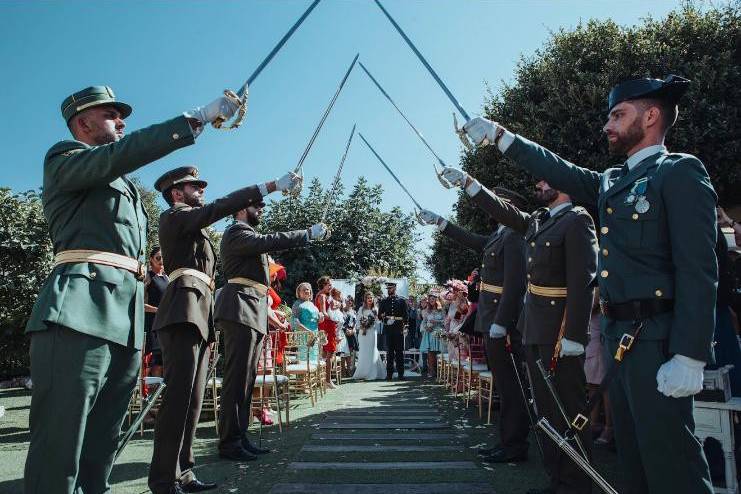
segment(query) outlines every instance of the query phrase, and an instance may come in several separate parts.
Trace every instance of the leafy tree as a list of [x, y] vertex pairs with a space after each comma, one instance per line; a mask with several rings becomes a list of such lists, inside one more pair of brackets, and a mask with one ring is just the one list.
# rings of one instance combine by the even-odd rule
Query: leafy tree
[[142, 200], [143, 205], [148, 217], [147, 246], [145, 253], [147, 257], [154, 246], [159, 244], [158, 236], [159, 222], [159, 218], [162, 210], [158, 203], [159, 193], [153, 189], [148, 188], [138, 177], [129, 177], [137, 188]]
[[415, 221], [412, 215], [404, 214], [398, 207], [386, 212], [381, 210], [383, 188], [379, 185], [372, 186], [362, 176], [344, 199], [342, 184], [334, 194], [329, 194], [316, 179], [311, 182], [305, 195], [292, 197], [268, 205], [262, 218], [261, 231], [269, 232], [305, 229], [321, 220], [326, 206], [327, 213], [324, 221], [331, 227], [332, 235], [327, 241], [311, 243], [307, 247], [276, 253], [275, 257], [286, 266], [288, 275], [286, 297], [293, 300], [292, 288], [302, 281], [314, 282], [323, 275], [339, 278], [361, 277], [372, 270], [383, 272], [396, 276], [413, 276], [416, 268], [416, 255], [415, 246], [418, 240]]
[[0, 188], [0, 376], [4, 377], [25, 374], [28, 369], [28, 339], [24, 334], [25, 326], [40, 288], [51, 269], [53, 258], [52, 246], [48, 233], [48, 227], [43, 214], [40, 196], [34, 190], [14, 195], [8, 188]]
[[[486, 115], [509, 129], [543, 145], [576, 164], [600, 171], [623, 160], [608, 155], [607, 144], [601, 130], [606, 118], [607, 96], [611, 87], [621, 80], [638, 77], [662, 77], [671, 73], [685, 76], [693, 81], [680, 106], [679, 119], [667, 138], [668, 149], [697, 155], [708, 169], [722, 205], [732, 205], [740, 203], [741, 169], [737, 164], [741, 151], [741, 39], [741, 4], [735, 2], [719, 7], [711, 6], [703, 10], [689, 2], [663, 19], [646, 19], [636, 26], [622, 27], [610, 20], [588, 20], [570, 31], [564, 29], [554, 32], [542, 48], [520, 61], [515, 71], [513, 83], [506, 85], [496, 95], [490, 92], [485, 108]], [[462, 167], [487, 186], [502, 185], [531, 197], [534, 178], [507, 162], [497, 150], [488, 147], [465, 153], [461, 159]], [[477, 256], [469, 251], [462, 253], [449, 240], [438, 235], [427, 263], [439, 282], [451, 277], [459, 277], [478, 264]], [[453, 217], [457, 223], [478, 232], [486, 232], [484, 213], [475, 208], [466, 197], [461, 196]]]

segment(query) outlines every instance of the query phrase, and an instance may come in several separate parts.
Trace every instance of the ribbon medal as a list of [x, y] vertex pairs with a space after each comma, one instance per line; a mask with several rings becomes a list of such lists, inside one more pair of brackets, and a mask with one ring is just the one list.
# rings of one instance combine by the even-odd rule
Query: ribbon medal
[[643, 177], [635, 182], [630, 190], [627, 195], [624, 202], [627, 205], [631, 205], [635, 204], [638, 199], [639, 202], [642, 198], [645, 202], [645, 192], [647, 188], [648, 177]]

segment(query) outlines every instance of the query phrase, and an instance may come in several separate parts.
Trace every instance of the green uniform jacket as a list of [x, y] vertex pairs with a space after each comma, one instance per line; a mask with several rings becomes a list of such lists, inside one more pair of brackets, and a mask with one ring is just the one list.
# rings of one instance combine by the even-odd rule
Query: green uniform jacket
[[[62, 141], [54, 145], [45, 156], [42, 201], [55, 253], [72, 249], [92, 249], [124, 255], [145, 262], [147, 218], [136, 188], [124, 175], [156, 160], [177, 149], [194, 143], [194, 138], [186, 118], [182, 116], [133, 132], [114, 143], [98, 146], [91, 146], [75, 140]], [[51, 272], [40, 292], [26, 328], [27, 332], [47, 330], [47, 324], [59, 324], [80, 332], [138, 349], [142, 347], [144, 323], [143, 285], [131, 272], [113, 267], [89, 263], [62, 264]]]
[[[578, 202], [597, 206], [601, 226], [598, 277], [601, 297], [611, 303], [624, 303], [632, 300], [658, 298], [674, 299], [674, 311], [667, 323], [645, 325], [640, 338], [653, 339], [668, 339], [668, 352], [707, 362], [712, 361], [711, 343], [715, 325], [714, 320], [718, 271], [714, 249], [716, 242], [716, 195], [704, 166], [695, 156], [678, 153], [658, 153], [645, 159], [623, 177], [620, 168], [613, 168], [601, 173], [576, 166], [537, 144], [518, 136], [506, 152], [506, 156], [535, 175], [543, 178], [553, 187], [569, 194]], [[645, 212], [639, 212], [629, 200], [630, 193], [637, 181], [647, 178], [647, 186], [644, 194], [651, 207]], [[607, 325], [606, 337], [618, 338], [624, 330], [620, 325]], [[620, 334], [609, 334], [613, 327]]]
[[[224, 231], [220, 247], [222, 271], [225, 278], [244, 277], [270, 287], [268, 257], [266, 253], [307, 245], [309, 238], [306, 230], [265, 234], [261, 234], [248, 224], [238, 220]], [[232, 322], [250, 327], [263, 334], [267, 333], [268, 300], [266, 296], [253, 287], [237, 284], [227, 283], [220, 292], [215, 304], [215, 320]]]
[[[216, 261], [215, 249], [211, 242], [206, 227], [262, 199], [258, 186], [249, 186], [218, 199], [202, 207], [194, 207], [178, 202], [160, 215], [159, 238], [164, 263], [169, 274], [179, 268], [192, 268], [206, 274], [213, 279], [215, 275]], [[188, 275], [184, 275], [170, 282], [163, 296], [157, 311], [153, 325], [155, 331], [167, 326], [184, 323], [190, 323], [196, 326], [204, 340], [210, 341], [214, 340], [213, 303], [213, 293], [210, 287], [201, 279]]]
[[491, 293], [482, 289], [479, 294], [475, 328], [475, 332], [488, 334], [492, 323], [496, 323], [510, 331], [516, 327], [526, 286], [524, 242], [522, 235], [507, 227], [488, 236], [472, 233], [448, 222], [442, 233], [448, 237], [482, 254], [482, 262], [480, 272], [482, 282], [504, 288], [502, 294]]
[[520, 210], [484, 187], [472, 198], [478, 206], [498, 221], [523, 235], [526, 245], [527, 280], [532, 284], [544, 287], [567, 287], [567, 297], [546, 297], [528, 293], [523, 311], [518, 323], [518, 328], [523, 335], [523, 343], [534, 345], [554, 345], [557, 341], [563, 318], [566, 310], [565, 338], [587, 345], [588, 329], [593, 299], [592, 283], [594, 279], [597, 261], [597, 243], [593, 220], [583, 207], [564, 208], [548, 219], [542, 219], [542, 215], [548, 211], [544, 207], [531, 215]]

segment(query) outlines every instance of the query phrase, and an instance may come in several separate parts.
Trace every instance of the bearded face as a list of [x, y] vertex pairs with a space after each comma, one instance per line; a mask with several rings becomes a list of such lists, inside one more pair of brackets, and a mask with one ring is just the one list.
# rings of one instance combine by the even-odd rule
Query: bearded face
[[536, 185], [536, 191], [535, 195], [537, 200], [542, 204], [546, 206], [550, 204], [556, 200], [559, 194], [559, 192], [551, 187], [546, 181], [540, 180]]
[[624, 102], [615, 106], [610, 113], [607, 124], [603, 128], [608, 140], [608, 148], [611, 155], [616, 156], [624, 156], [644, 139], [646, 133], [642, 125], [643, 109], [636, 104], [629, 102]]

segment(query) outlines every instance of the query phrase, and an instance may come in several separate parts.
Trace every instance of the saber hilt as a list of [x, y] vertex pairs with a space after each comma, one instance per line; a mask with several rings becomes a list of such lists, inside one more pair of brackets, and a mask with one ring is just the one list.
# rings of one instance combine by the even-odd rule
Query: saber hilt
[[219, 115], [212, 123], [213, 127], [220, 130], [234, 130], [240, 127], [244, 120], [247, 112], [248, 91], [245, 85], [242, 96], [239, 96], [231, 90], [228, 89], [224, 90], [224, 95], [227, 99], [238, 107], [236, 113], [234, 120], [227, 127], [223, 126], [228, 119], [223, 115]]

